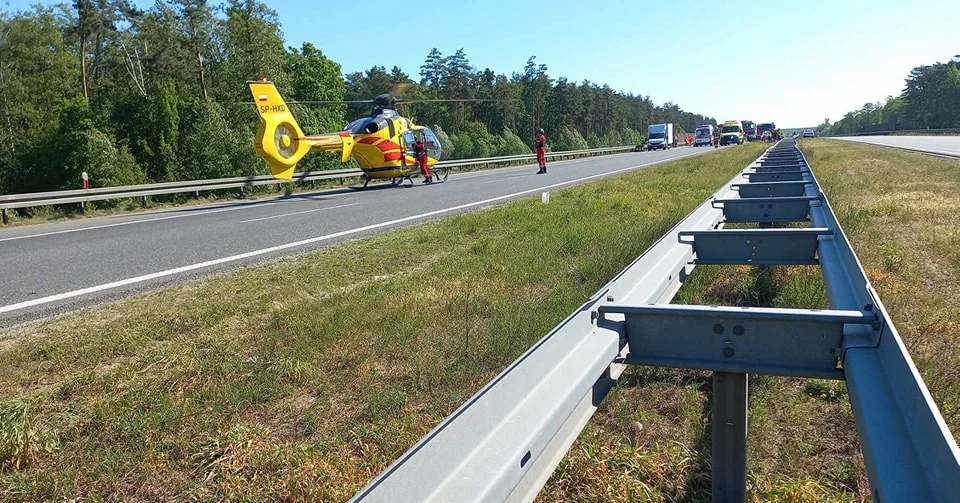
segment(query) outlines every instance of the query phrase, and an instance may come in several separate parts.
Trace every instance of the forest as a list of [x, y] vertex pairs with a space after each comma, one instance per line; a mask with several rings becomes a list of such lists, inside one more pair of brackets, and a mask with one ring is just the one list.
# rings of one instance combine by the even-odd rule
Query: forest
[[[404, 98], [491, 99], [483, 102], [406, 104], [399, 111], [418, 122], [434, 128], [444, 145], [444, 159], [529, 153], [535, 128], [545, 128], [552, 151], [641, 143], [648, 124], [670, 120], [682, 131], [713, 119], [687, 112], [671, 102], [656, 106], [648, 96], [631, 95], [588, 81], [578, 83], [549, 76], [547, 67], [531, 56], [522, 71], [505, 74], [472, 66], [463, 48], [448, 56], [433, 48], [414, 76], [397, 67], [377, 66], [363, 72], [343, 73], [340, 64], [325, 56], [320, 47], [308, 42], [294, 48], [286, 45], [277, 13], [256, 0], [230, 0], [216, 5], [202, 0], [159, 0], [149, 9], [138, 9], [125, 0], [74, 0], [72, 4], [41, 6], [14, 12], [0, 12], [0, 80], [4, 85], [0, 115], [0, 194], [80, 188], [82, 171], [89, 174], [91, 187], [240, 176], [269, 172], [251, 145], [258, 123], [245, 81], [268, 77], [289, 101], [369, 99], [380, 93], [397, 92]], [[306, 132], [339, 131], [352, 119], [371, 111], [358, 105], [291, 106]], [[342, 167], [336, 155], [309, 155], [298, 170]]]
[[960, 128], [960, 54], [946, 63], [919, 66], [913, 69], [905, 80], [905, 87], [899, 96], [890, 96], [882, 103], [866, 103], [861, 109], [848, 112], [842, 119], [832, 123], [827, 119], [818, 128], [821, 135], [840, 135], [883, 131]]

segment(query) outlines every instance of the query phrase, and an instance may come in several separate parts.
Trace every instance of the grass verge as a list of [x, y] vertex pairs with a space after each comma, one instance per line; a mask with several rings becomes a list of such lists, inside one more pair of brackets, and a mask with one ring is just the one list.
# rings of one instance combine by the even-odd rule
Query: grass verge
[[[0, 426], [0, 496], [6, 499], [226, 499], [345, 500], [376, 474], [762, 150], [752, 143], [555, 193], [548, 205], [526, 200], [191, 283], [54, 319], [15, 327], [0, 334], [0, 411], [10, 411], [16, 426]], [[960, 208], [956, 194], [960, 178], [956, 162], [876, 147], [818, 139], [804, 141], [804, 147], [863, 263], [895, 319], [953, 432], [958, 431], [957, 340], [960, 261], [957, 231], [948, 227]], [[628, 370], [541, 493], [541, 501], [709, 501], [709, 382], [706, 373], [639, 368]], [[852, 417], [842, 382], [757, 377], [751, 380], [750, 489], [754, 501], [857, 501], [869, 498]], [[776, 268], [764, 276], [750, 269], [699, 267], [677, 302], [816, 307], [826, 304], [818, 272], [815, 268]], [[27, 440], [2, 444], [5, 437]]]
[[578, 305], [761, 151], [762, 146], [744, 146], [686, 159], [554, 193], [548, 205], [532, 199], [410, 228], [147, 294], [54, 319], [13, 327], [0, 335], [0, 403], [25, 410], [23, 424], [45, 434], [28, 445], [17, 468], [0, 471], [0, 492], [6, 499], [274, 499], [340, 501], [349, 497]]
[[[960, 162], [880, 147], [833, 140], [803, 139], [801, 145], [866, 271], [882, 298], [955, 437], [960, 433], [960, 307], [960, 233], [955, 224], [960, 215]], [[543, 501], [710, 501], [710, 375], [705, 372], [635, 367], [627, 370], [540, 495]], [[843, 382], [751, 376], [748, 452], [748, 487], [750, 501], [814, 502], [870, 500], [870, 496], [852, 412]], [[675, 299], [676, 303], [816, 308], [828, 306], [819, 267], [776, 267], [764, 273], [749, 267], [700, 266]]]

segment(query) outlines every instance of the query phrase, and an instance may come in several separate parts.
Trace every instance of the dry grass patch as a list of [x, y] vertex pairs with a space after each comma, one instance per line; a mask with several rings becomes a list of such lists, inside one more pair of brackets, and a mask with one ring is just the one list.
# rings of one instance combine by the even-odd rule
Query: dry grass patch
[[[0, 353], [0, 400], [23, 400], [59, 442], [56, 452], [38, 450], [27, 465], [0, 473], [0, 499], [172, 500], [215, 499], [344, 501], [501, 370], [683, 216], [759, 153], [759, 146], [721, 151], [554, 193], [548, 206], [533, 199], [356, 241], [7, 330]], [[385, 257], [422, 257], [414, 265]]]
[[[960, 235], [955, 224], [960, 218], [960, 162], [883, 148], [820, 139], [804, 141], [802, 146], [870, 278], [890, 312], [926, 382], [955, 436], [960, 432], [960, 273]], [[680, 370], [631, 368], [625, 373], [567, 457], [542, 495], [543, 500], [610, 501], [710, 501], [710, 383], [707, 374]], [[871, 499], [853, 417], [844, 383], [824, 380], [751, 376], [748, 458], [748, 488], [750, 501], [862, 501]], [[777, 267], [761, 273], [757, 268], [728, 266], [699, 266], [679, 293], [675, 303], [820, 308], [828, 303], [818, 267]]]
[[[0, 471], [0, 499], [122, 499], [126, 500], [221, 499], [341, 501], [348, 498], [760, 152], [761, 146], [751, 145], [684, 160], [553, 194], [549, 206], [529, 200], [354, 242], [13, 329], [0, 335], [0, 403], [29, 403], [29, 424], [56, 442], [37, 443], [21, 467]], [[803, 146], [843, 224], [954, 433], [960, 430], [960, 358], [958, 354], [960, 238], [948, 225], [960, 218], [954, 196], [960, 175], [959, 163], [892, 150], [825, 140], [805, 140]], [[540, 495], [540, 501], [710, 501], [709, 375], [702, 372], [632, 367], [625, 373]], [[756, 377], [751, 380], [749, 473], [750, 501], [860, 501], [869, 498], [853, 420], [843, 382]], [[827, 301], [817, 267], [774, 268], [764, 275], [751, 268], [698, 267], [677, 302], [822, 308]], [[438, 250], [417, 267], [383, 260], [383, 256], [420, 256], [423, 249]]]

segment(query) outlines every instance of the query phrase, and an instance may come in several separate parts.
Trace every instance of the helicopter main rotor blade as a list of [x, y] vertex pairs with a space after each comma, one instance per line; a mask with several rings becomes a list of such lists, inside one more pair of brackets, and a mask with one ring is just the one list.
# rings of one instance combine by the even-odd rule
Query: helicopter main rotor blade
[[519, 101], [519, 99], [408, 99], [397, 99], [395, 103], [402, 104], [432, 102], [502, 102]]
[[374, 100], [324, 100], [322, 101], [286, 101], [287, 104], [306, 104], [313, 105], [336, 104], [370, 104], [374, 103]]
[[[355, 100], [339, 101], [332, 100], [328, 101], [285, 101], [285, 104], [317, 105], [344, 104], [370, 104], [375, 103], [374, 100]], [[255, 102], [249, 101], [239, 102], [240, 105], [258, 104]]]

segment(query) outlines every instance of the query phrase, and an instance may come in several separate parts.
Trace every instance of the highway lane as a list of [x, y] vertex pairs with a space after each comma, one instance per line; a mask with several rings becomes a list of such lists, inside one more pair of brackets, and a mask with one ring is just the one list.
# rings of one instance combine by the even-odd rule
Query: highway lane
[[842, 137], [836, 138], [843, 140], [904, 149], [960, 158], [960, 136], [859, 136], [857, 137]]
[[678, 158], [707, 153], [713, 149], [678, 148], [667, 151], [619, 154], [550, 163], [548, 175], [536, 175], [534, 165], [449, 175], [447, 182], [439, 185], [354, 191], [345, 189], [297, 194], [290, 196], [161, 210], [151, 212], [0, 229], [0, 326], [5, 326], [254, 262], [322, 247], [342, 240], [480, 208], [632, 170]]

